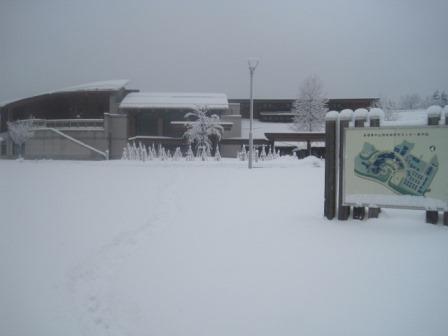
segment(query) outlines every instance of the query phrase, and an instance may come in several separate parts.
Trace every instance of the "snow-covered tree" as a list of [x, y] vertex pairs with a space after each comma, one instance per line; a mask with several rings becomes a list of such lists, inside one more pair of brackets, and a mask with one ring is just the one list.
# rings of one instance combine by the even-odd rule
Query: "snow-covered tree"
[[432, 105], [440, 105], [440, 101], [441, 95], [439, 90], [437, 90], [433, 93], [432, 98]]
[[328, 109], [327, 107], [328, 99], [324, 98], [323, 85], [320, 79], [316, 76], [312, 76], [305, 79], [300, 89], [298, 98], [294, 103], [294, 116], [293, 121], [294, 123], [293, 128], [298, 131], [308, 131], [308, 132], [321, 130], [324, 127], [325, 115]]
[[22, 150], [23, 146], [26, 142], [26, 141], [32, 137], [34, 133], [32, 129], [33, 125], [33, 120], [18, 120], [16, 121], [7, 123], [8, 127], [8, 131], [9, 135], [13, 142], [16, 146], [18, 150], [18, 157], [22, 159]]
[[210, 153], [212, 145], [212, 139], [216, 140], [216, 142], [220, 142], [224, 129], [219, 123], [219, 116], [215, 114], [208, 116], [207, 113], [208, 111], [206, 106], [202, 106], [194, 109], [193, 111], [186, 114], [184, 118], [192, 119], [192, 121], [184, 135], [186, 137], [190, 144], [195, 144], [198, 151], [200, 150], [201, 158], [203, 150]]
[[419, 94], [413, 93], [415, 94], [408, 94], [401, 97], [401, 99], [400, 108], [406, 110], [413, 110], [419, 108], [421, 108], [422, 104], [422, 99]]
[[440, 100], [441, 106], [444, 107], [448, 105], [448, 96], [446, 92], [444, 91], [442, 91]]
[[392, 99], [387, 97], [381, 97], [378, 102], [375, 103], [373, 107], [381, 108], [384, 112], [385, 116], [385, 120], [391, 121], [392, 120], [396, 120], [397, 117], [395, 112], [398, 108], [398, 106], [396, 102]]

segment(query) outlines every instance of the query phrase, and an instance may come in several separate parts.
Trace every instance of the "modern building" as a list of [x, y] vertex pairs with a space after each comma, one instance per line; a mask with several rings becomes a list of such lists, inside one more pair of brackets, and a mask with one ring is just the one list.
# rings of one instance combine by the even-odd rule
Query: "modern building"
[[[241, 146], [249, 144], [247, 136], [242, 130], [242, 118], [249, 116], [249, 99], [227, 99], [227, 95], [220, 93], [165, 93], [143, 92], [127, 88], [128, 80], [114, 80], [75, 86], [3, 103], [0, 107], [0, 158], [13, 158], [17, 156], [17, 150], [8, 135], [8, 121], [31, 119], [33, 124], [34, 136], [26, 142], [22, 152], [25, 158], [72, 159], [84, 159], [95, 160], [120, 158], [124, 148], [128, 142], [135, 142], [147, 145], [160, 144], [171, 150], [180, 147], [184, 152], [188, 147], [187, 139], [183, 135], [191, 121], [185, 118], [186, 114], [196, 108], [206, 106], [210, 114], [217, 114], [220, 118], [220, 123], [224, 130], [222, 138], [219, 144], [221, 155], [234, 158]], [[255, 117], [262, 121], [291, 122], [293, 99], [255, 99], [254, 110]], [[360, 99], [330, 100], [329, 104], [331, 109], [355, 108], [371, 106], [376, 99]], [[277, 141], [286, 139], [284, 134], [276, 134], [267, 128], [266, 133], [258, 135], [254, 140], [255, 145], [272, 145]], [[287, 139], [307, 139], [307, 134], [288, 134]]]
[[[293, 111], [295, 99], [254, 99], [254, 117], [262, 121], [273, 122], [291, 122], [294, 116]], [[355, 110], [359, 108], [368, 108], [373, 106], [380, 100], [377, 98], [357, 98], [341, 99], [328, 99], [328, 109], [331, 110], [340, 111], [344, 109], [350, 109]], [[229, 99], [229, 103], [236, 103], [240, 105], [241, 114], [243, 118], [249, 118], [250, 103], [250, 99]]]
[[[197, 93], [148, 93], [127, 89], [128, 80], [116, 80], [76, 86], [4, 103], [0, 108], [0, 136], [3, 140], [0, 146], [0, 157], [16, 157], [16, 149], [8, 135], [7, 121], [32, 119], [34, 134], [32, 138], [26, 142], [23, 153], [25, 158], [80, 159], [91, 159], [120, 158], [127, 142], [134, 141], [148, 145], [153, 144], [162, 144], [170, 149], [179, 146], [185, 149], [188, 145], [183, 135], [189, 123], [184, 116], [190, 111], [201, 106], [206, 106], [210, 114], [220, 115], [220, 122], [224, 129], [223, 140], [241, 138], [241, 118], [238, 105], [229, 103], [225, 94]], [[223, 141], [220, 145], [221, 154], [225, 156], [235, 156], [235, 144]]]

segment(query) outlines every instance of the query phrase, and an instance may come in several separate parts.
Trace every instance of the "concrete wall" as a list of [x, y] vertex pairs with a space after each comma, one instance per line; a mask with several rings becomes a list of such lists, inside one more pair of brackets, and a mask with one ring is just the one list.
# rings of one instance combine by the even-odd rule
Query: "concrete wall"
[[226, 122], [232, 122], [233, 124], [230, 130], [224, 130], [223, 137], [224, 138], [228, 138], [241, 137], [241, 116], [239, 115], [223, 115], [221, 119], [221, 121]]
[[[25, 148], [24, 157], [28, 159], [58, 159], [81, 160], [104, 160], [103, 156], [81, 145], [66, 138], [61, 135], [50, 130], [39, 130], [34, 132], [34, 136], [26, 142]], [[63, 131], [63, 133], [103, 152], [107, 150], [107, 143], [104, 130], [69, 130], [67, 131]]]
[[221, 144], [220, 147], [220, 153], [222, 157], [231, 158], [236, 158], [237, 154], [241, 149], [241, 145], [235, 144]]
[[229, 108], [225, 113], [225, 114], [230, 115], [241, 115], [241, 108], [239, 103], [229, 103]]
[[124, 114], [111, 114], [105, 113], [104, 118], [104, 124], [109, 150], [109, 159], [120, 159], [122, 155], [123, 149], [125, 147], [128, 140], [128, 116]]
[[120, 90], [112, 93], [109, 97], [109, 113], [111, 114], [115, 114], [119, 113], [119, 105], [120, 103], [127, 94], [127, 92], [125, 88], [121, 88]]

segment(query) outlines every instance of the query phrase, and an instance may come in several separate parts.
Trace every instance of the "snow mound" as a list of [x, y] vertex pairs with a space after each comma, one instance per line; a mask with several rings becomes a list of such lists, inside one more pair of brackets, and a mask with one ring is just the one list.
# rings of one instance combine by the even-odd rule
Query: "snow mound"
[[345, 109], [341, 111], [339, 115], [340, 120], [352, 120], [353, 115], [353, 111], [350, 109]]
[[354, 111], [354, 118], [357, 120], [362, 120], [362, 119], [366, 120], [367, 118], [368, 112], [367, 110], [363, 108], [359, 108]]
[[339, 113], [336, 111], [331, 111], [327, 112], [327, 113], [325, 117], [326, 120], [337, 120], [339, 117]]
[[441, 107], [437, 105], [432, 105], [434, 106], [430, 106], [427, 110], [427, 113], [428, 117], [435, 117], [440, 116], [442, 112], [442, 108]]
[[371, 108], [368, 115], [369, 117], [369, 119], [379, 119], [384, 120], [384, 118], [385, 114], [383, 110], [379, 108]]

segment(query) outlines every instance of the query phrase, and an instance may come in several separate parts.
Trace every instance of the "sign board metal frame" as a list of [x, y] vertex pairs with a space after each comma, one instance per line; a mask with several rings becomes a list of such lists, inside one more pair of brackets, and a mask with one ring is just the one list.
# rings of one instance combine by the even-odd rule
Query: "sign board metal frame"
[[[347, 206], [360, 206], [390, 208], [399, 208], [425, 210], [435, 210], [448, 211], [448, 126], [429, 126], [417, 125], [415, 126], [393, 126], [358, 128], [349, 127], [345, 129], [343, 137], [344, 156], [343, 161], [343, 176], [342, 191], [342, 205]], [[352, 152], [348, 153], [348, 137], [355, 138], [354, 133], [364, 133], [363, 138], [362, 150], [354, 157]], [[446, 181], [447, 189], [442, 192], [442, 197], [435, 199], [425, 196], [431, 185], [438, 181]], [[353, 177], [362, 178], [364, 182], [360, 182], [367, 194], [347, 194], [348, 189], [352, 190], [356, 182], [352, 181], [349, 189], [347, 186], [349, 174]], [[430, 152], [425, 153], [425, 157], [420, 153], [413, 153], [414, 147], [421, 150], [421, 146], [426, 146]], [[394, 145], [387, 151], [380, 151], [374, 146], [379, 144]], [[432, 145], [428, 140], [435, 137], [434, 133], [439, 133], [437, 137], [439, 143]], [[374, 193], [367, 189], [370, 187], [375, 188], [378, 193]], [[375, 158], [374, 163], [370, 162], [368, 158]], [[347, 164], [349, 159], [355, 160], [353, 163]], [[354, 170], [353, 172], [347, 171], [347, 166]], [[434, 156], [429, 154], [434, 150]], [[439, 175], [436, 182], [435, 175]], [[371, 139], [372, 143], [365, 141]], [[369, 181], [374, 183], [363, 183]], [[393, 171], [395, 166], [397, 170]]]

